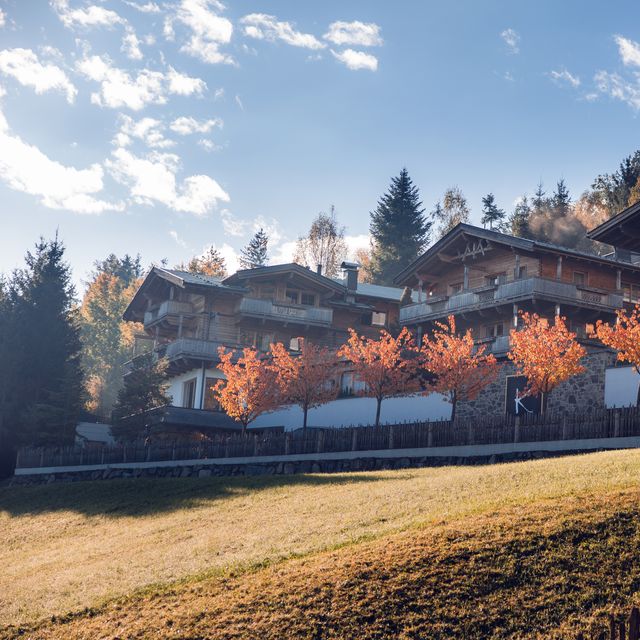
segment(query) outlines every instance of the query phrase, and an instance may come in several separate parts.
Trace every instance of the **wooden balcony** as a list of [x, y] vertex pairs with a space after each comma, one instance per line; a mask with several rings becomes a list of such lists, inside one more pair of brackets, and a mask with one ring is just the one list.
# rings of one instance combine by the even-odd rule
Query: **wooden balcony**
[[245, 297], [241, 300], [237, 310], [240, 315], [278, 321], [286, 324], [293, 323], [320, 326], [330, 326], [333, 319], [333, 310], [327, 308], [309, 307], [265, 300]]
[[177, 323], [179, 316], [192, 316], [194, 312], [192, 304], [188, 302], [181, 302], [173, 300], [166, 300], [157, 307], [144, 313], [144, 323], [145, 327], [153, 324], [159, 321], [169, 318], [173, 318]]
[[536, 298], [558, 303], [613, 312], [623, 306], [623, 299], [621, 293], [611, 292], [540, 277], [533, 277], [458, 293], [449, 297], [440, 297], [400, 308], [400, 321], [404, 326], [445, 317], [450, 314], [473, 311]]

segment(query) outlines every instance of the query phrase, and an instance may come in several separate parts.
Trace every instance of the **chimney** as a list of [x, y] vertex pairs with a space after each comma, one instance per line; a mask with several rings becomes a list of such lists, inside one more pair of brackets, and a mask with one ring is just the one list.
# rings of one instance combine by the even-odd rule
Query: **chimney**
[[322, 275], [322, 264], [320, 263], [318, 263], [316, 269], [316, 271], [318, 275]]
[[359, 263], [342, 262], [341, 269], [346, 272], [346, 284], [348, 293], [357, 291]]

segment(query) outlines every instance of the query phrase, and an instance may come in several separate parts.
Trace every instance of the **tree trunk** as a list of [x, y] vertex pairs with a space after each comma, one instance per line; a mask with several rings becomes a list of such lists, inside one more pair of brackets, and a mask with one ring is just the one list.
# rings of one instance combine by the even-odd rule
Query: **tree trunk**
[[451, 423], [453, 424], [455, 421], [456, 416], [457, 400], [457, 395], [455, 391], [452, 392], [451, 401], [452, 406], [451, 417]]
[[377, 404], [376, 413], [375, 426], [378, 427], [380, 423], [380, 418], [381, 408], [382, 398], [380, 397], [381, 398], [377, 398]]

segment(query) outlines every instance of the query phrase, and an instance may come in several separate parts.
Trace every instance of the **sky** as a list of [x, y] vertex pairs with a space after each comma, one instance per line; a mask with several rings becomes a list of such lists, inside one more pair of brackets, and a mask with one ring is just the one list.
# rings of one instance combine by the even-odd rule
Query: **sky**
[[581, 0], [518, 2], [512, 0], [382, 1], [186, 0], [0, 0], [0, 273], [13, 270], [40, 236], [63, 238], [79, 290], [96, 260], [110, 254], [140, 254], [145, 266], [166, 259], [170, 267], [215, 245], [235, 270], [238, 252], [260, 225], [270, 233], [271, 262], [289, 261], [296, 238], [307, 230], [316, 213], [334, 207], [352, 250], [368, 243], [369, 215], [395, 175], [406, 165], [428, 212], [449, 186], [459, 186], [471, 204], [473, 222], [479, 222], [482, 197], [490, 191], [508, 212], [523, 193], [532, 193], [540, 180], [550, 192], [561, 177], [575, 197], [588, 188], [597, 174], [614, 171], [622, 158], [636, 150], [640, 89], [640, 2], [624, 0], [614, 3]]

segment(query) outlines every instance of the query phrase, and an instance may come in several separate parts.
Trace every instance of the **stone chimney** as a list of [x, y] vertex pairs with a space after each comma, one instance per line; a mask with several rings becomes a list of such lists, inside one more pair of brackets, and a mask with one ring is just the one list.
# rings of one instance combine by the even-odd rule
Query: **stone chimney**
[[359, 263], [342, 262], [341, 269], [346, 272], [346, 281], [347, 291], [350, 293], [357, 291], [358, 279]]

